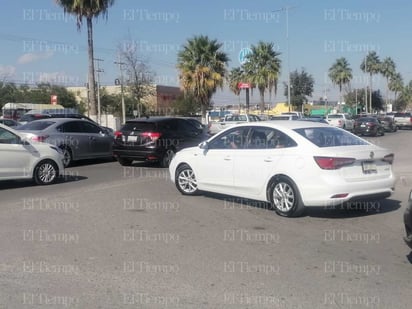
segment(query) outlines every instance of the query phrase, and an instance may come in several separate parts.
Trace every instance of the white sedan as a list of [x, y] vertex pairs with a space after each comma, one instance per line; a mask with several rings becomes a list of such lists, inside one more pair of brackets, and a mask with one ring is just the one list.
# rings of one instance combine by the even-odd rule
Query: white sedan
[[60, 174], [64, 172], [63, 159], [63, 152], [55, 146], [45, 143], [29, 142], [18, 132], [10, 128], [0, 124], [0, 181], [6, 180], [29, 179], [33, 179], [37, 184], [42, 185], [51, 184], [55, 182]]
[[195, 147], [183, 149], [176, 154], [169, 167], [171, 179], [183, 195], [196, 195], [202, 190], [268, 202], [280, 216], [299, 216], [306, 206], [331, 206], [352, 201], [376, 199], [382, 199], [388, 197], [393, 193], [395, 181], [392, 166], [394, 155], [388, 150], [375, 145], [342, 129], [320, 123], [296, 121], [262, 122], [238, 125], [224, 131]]

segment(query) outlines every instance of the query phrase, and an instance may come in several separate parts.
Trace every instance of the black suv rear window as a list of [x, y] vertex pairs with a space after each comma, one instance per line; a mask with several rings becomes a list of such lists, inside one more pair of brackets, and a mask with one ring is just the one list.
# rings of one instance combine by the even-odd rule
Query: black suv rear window
[[138, 131], [147, 132], [154, 131], [156, 128], [156, 123], [150, 122], [136, 122], [132, 121], [134, 122], [126, 122], [124, 126], [123, 126], [121, 130], [124, 131]]

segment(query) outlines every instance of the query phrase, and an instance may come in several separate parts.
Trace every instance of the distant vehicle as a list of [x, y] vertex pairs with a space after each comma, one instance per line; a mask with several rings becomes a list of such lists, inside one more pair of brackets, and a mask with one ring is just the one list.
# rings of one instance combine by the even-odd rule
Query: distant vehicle
[[335, 114], [329, 114], [326, 116], [326, 120], [330, 125], [344, 129], [351, 130], [352, 130], [354, 125], [354, 121], [352, 117], [348, 114], [342, 113], [337, 113]]
[[394, 114], [394, 120], [396, 125], [398, 129], [403, 129], [405, 128], [412, 129], [412, 114], [409, 112], [398, 112]]
[[10, 119], [0, 118], [0, 123], [5, 125], [9, 127], [16, 127], [20, 125], [20, 123], [12, 119]]
[[385, 129], [377, 117], [369, 116], [365, 117], [361, 117], [356, 119], [354, 124], [353, 131], [354, 134], [360, 135], [379, 136], [377, 135], [383, 136], [385, 133]]
[[282, 114], [280, 115], [273, 115], [269, 117], [269, 121], [284, 120], [296, 120], [300, 118], [296, 115], [292, 114]]
[[49, 119], [38, 120], [30, 122], [17, 128], [21, 135], [25, 136], [27, 139], [40, 142], [44, 142], [52, 144], [56, 146], [62, 150], [64, 157], [63, 163], [66, 168], [74, 161], [86, 159], [105, 158], [112, 158], [112, 152], [113, 136], [108, 133], [105, 129], [87, 120], [82, 119], [60, 118], [51, 118]]
[[319, 123], [330, 124], [324, 119], [326, 118], [320, 117], [304, 117], [298, 120], [305, 121], [317, 122]]
[[381, 116], [378, 116], [378, 118], [383, 126], [386, 132], [396, 132], [397, 130], [397, 128], [394, 117], [392, 116], [385, 115]]
[[355, 200], [385, 199], [393, 193], [396, 178], [392, 170], [394, 156], [391, 151], [373, 144], [344, 130], [325, 124], [302, 121], [259, 122], [239, 124], [215, 135], [198, 146], [184, 149], [176, 153], [169, 166], [170, 176], [178, 191], [185, 195], [195, 195], [205, 191], [268, 202], [280, 216], [298, 216], [304, 211], [305, 207], [337, 205]]
[[237, 124], [247, 122], [254, 122], [261, 121], [261, 120], [258, 116], [251, 114], [229, 114], [224, 116], [223, 120], [218, 122], [210, 122], [209, 125], [209, 133], [212, 135]]
[[63, 174], [64, 170], [63, 161], [63, 155], [60, 149], [56, 146], [45, 143], [38, 143], [27, 141], [21, 133], [1, 124], [0, 125], [0, 180], [33, 179], [36, 184], [43, 185], [53, 184], [57, 179], [59, 175]]
[[293, 115], [297, 117], [298, 118], [303, 118], [303, 113], [295, 111], [290, 111], [292, 112], [282, 112], [281, 115]]
[[175, 154], [177, 152], [184, 148], [194, 146], [207, 139], [208, 136], [203, 129], [195, 125], [189, 120], [181, 118], [169, 117], [152, 117], [148, 118], [139, 118], [127, 121], [120, 130], [115, 132], [115, 137], [113, 145], [113, 155], [122, 166], [129, 166], [135, 161], [157, 162], [162, 167], [168, 167], [171, 160]]
[[3, 118], [12, 119], [17, 121], [26, 113], [32, 110], [57, 109], [61, 109], [65, 108], [62, 105], [56, 104], [55, 105], [51, 104], [47, 104], [25, 103], [6, 103], [2, 108], [2, 112]]

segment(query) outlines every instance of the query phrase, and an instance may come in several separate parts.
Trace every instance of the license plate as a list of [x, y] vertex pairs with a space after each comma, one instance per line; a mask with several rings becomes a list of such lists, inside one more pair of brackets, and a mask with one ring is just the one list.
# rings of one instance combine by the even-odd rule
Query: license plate
[[127, 141], [130, 142], [136, 142], [137, 140], [137, 136], [128, 136], [128, 137]]
[[364, 124], [359, 125], [362, 127], [366, 127], [366, 125]]
[[376, 173], [377, 173], [377, 171], [376, 164], [372, 161], [366, 161], [362, 162], [362, 167], [363, 173], [367, 174]]

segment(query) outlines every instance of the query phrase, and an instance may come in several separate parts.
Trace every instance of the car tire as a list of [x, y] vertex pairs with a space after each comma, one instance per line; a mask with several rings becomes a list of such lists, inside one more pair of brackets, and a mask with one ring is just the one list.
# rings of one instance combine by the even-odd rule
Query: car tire
[[121, 164], [119, 165], [126, 166], [130, 166], [132, 164], [133, 160], [124, 158], [117, 158], [117, 161]]
[[197, 180], [195, 175], [192, 169], [189, 165], [185, 164], [182, 164], [177, 168], [175, 176], [175, 184], [178, 190], [184, 195], [197, 195], [199, 192], [197, 186]]
[[268, 194], [271, 207], [278, 215], [286, 217], [295, 217], [300, 216], [304, 213], [305, 208], [301, 199], [300, 194], [294, 182], [287, 177], [283, 176], [278, 176], [271, 182], [268, 188]]
[[67, 146], [63, 146], [59, 148], [61, 148], [63, 153], [63, 164], [65, 168], [69, 167], [72, 164], [73, 158], [71, 149]]
[[57, 165], [54, 161], [50, 160], [44, 160], [37, 164], [37, 165], [34, 170], [33, 179], [36, 184], [41, 185], [48, 185], [53, 183], [56, 182], [59, 172]]
[[175, 153], [174, 149], [170, 148], [167, 148], [165, 152], [160, 161], [160, 165], [162, 168], [166, 168], [169, 167], [170, 163], [173, 158], [175, 154]]

